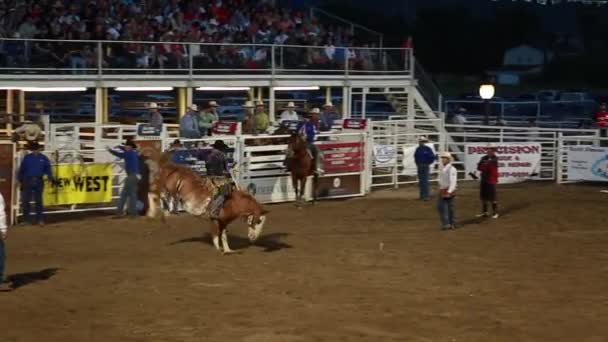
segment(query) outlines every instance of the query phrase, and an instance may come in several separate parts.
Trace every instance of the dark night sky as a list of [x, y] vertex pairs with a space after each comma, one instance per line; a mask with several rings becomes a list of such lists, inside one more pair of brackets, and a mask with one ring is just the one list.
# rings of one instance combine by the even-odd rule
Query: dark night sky
[[[470, 8], [471, 12], [478, 15], [487, 16], [492, 16], [495, 9], [516, 6], [523, 6], [536, 11], [541, 15], [545, 30], [555, 32], [573, 33], [577, 31], [576, 16], [575, 11], [571, 10], [576, 6], [583, 6], [579, 4], [541, 5], [534, 3], [529, 3], [522, 0], [517, 1], [503, 0], [495, 2], [490, 0], [372, 0], [329, 0], [333, 3], [341, 1], [346, 4], [354, 5], [381, 14], [391, 13], [389, 14], [399, 13], [409, 21], [414, 21], [416, 12], [427, 8], [453, 6], [464, 6]], [[312, 0], [309, 2], [321, 5], [328, 2], [328, 0]], [[608, 5], [598, 8], [599, 11], [608, 12]]]

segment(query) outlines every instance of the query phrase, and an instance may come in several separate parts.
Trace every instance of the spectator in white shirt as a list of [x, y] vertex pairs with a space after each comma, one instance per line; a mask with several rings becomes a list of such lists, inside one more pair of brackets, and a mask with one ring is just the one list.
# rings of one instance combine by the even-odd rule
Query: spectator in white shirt
[[299, 117], [296, 111], [295, 110], [295, 106], [294, 102], [289, 102], [285, 108], [286, 110], [282, 112], [281, 116], [280, 117], [280, 121], [281, 125], [284, 121], [299, 121]]
[[442, 152], [440, 155], [441, 163], [441, 168], [438, 179], [439, 185], [439, 191], [438, 206], [437, 206], [443, 230], [454, 229], [455, 228], [454, 198], [454, 194], [457, 188], [457, 170], [452, 164], [452, 157], [450, 153], [446, 152]]

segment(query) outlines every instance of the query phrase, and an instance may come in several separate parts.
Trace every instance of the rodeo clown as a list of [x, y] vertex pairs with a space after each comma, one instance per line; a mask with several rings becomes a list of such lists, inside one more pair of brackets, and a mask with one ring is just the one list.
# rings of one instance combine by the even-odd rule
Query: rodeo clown
[[496, 145], [490, 144], [486, 147], [487, 154], [481, 158], [476, 169], [481, 173], [480, 190], [480, 199], [482, 203], [482, 212], [476, 216], [479, 217], [490, 217], [488, 210], [488, 203], [491, 203], [492, 209], [492, 218], [497, 219], [499, 216], [497, 209], [496, 186], [498, 182], [498, 159], [496, 155]]
[[[229, 147], [221, 140], [217, 140], [212, 146], [213, 148], [210, 154], [208, 155], [206, 163], [207, 176], [214, 177], [225, 177], [229, 174], [226, 153]], [[209, 215], [211, 219], [215, 220], [219, 219], [222, 207], [227, 197], [230, 195], [232, 188], [231, 182], [226, 182], [219, 190], [216, 196], [210, 204], [209, 209]]]

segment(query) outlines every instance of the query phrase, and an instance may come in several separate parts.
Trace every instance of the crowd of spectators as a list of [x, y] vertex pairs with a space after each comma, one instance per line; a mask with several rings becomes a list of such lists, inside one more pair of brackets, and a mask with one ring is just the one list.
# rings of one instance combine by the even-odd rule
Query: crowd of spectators
[[[328, 68], [342, 64], [347, 60], [354, 68], [369, 69], [374, 58], [368, 50], [368, 57], [360, 50], [339, 47], [374, 45], [356, 41], [347, 27], [324, 25], [305, 11], [275, 6], [273, 0], [66, 0], [0, 0], [0, 37], [38, 39], [132, 41], [102, 45], [103, 64], [104, 68], [183, 68], [188, 66], [190, 53], [195, 68], [215, 68], [219, 66], [251, 69], [268, 67], [271, 59], [270, 49], [243, 45], [234, 46], [221, 44], [263, 44], [318, 46], [322, 48], [281, 48], [276, 63], [287, 64], [291, 67], [310, 65]], [[84, 70], [97, 68], [97, 43], [72, 43], [47, 41], [33, 42], [4, 41], [0, 47], [0, 65], [7, 67], [29, 67], [43, 65]], [[178, 44], [174, 42], [220, 44], [215, 46]], [[138, 41], [158, 42], [150, 44], [136, 43]]]

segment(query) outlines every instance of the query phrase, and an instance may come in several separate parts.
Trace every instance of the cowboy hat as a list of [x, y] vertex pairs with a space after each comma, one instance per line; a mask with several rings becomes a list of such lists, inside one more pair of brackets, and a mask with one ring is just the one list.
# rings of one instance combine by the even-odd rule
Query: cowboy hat
[[420, 136], [418, 139], [419, 142], [427, 142], [429, 141], [427, 137], [425, 136]]
[[241, 106], [244, 108], [253, 108], [254, 106], [252, 101], [247, 101]]
[[188, 110], [189, 109], [193, 111], [198, 111], [198, 106], [196, 104], [192, 104], [188, 106]]
[[158, 104], [154, 102], [152, 102], [149, 104], [149, 108], [151, 109], [155, 109], [159, 108]]
[[219, 106], [217, 102], [215, 101], [210, 101], [208, 105], [210, 106], [208, 107], [217, 107]]
[[440, 158], [443, 158], [452, 159], [452, 155], [448, 152], [441, 152], [439, 155]]
[[262, 106], [263, 108], [264, 104], [263, 101], [257, 101], [256, 103], [256, 107]]
[[311, 114], [320, 114], [320, 109], [316, 107], [314, 108], [313, 108], [308, 112]]
[[31, 122], [27, 122], [24, 126], [24, 135], [26, 140], [35, 140], [39, 137], [42, 132], [40, 128], [37, 124], [35, 124], [30, 121]]
[[294, 103], [295, 102], [288, 102], [287, 106], [284, 108], [294, 108], [296, 107]]
[[495, 144], [491, 143], [490, 143], [485, 147], [488, 149], [496, 149], [497, 147]]
[[333, 105], [331, 101], [327, 101], [323, 106], [324, 107], [333, 107]]
[[223, 141], [224, 140], [216, 140], [212, 146], [214, 148], [223, 151], [224, 151], [229, 148], [228, 147]]

